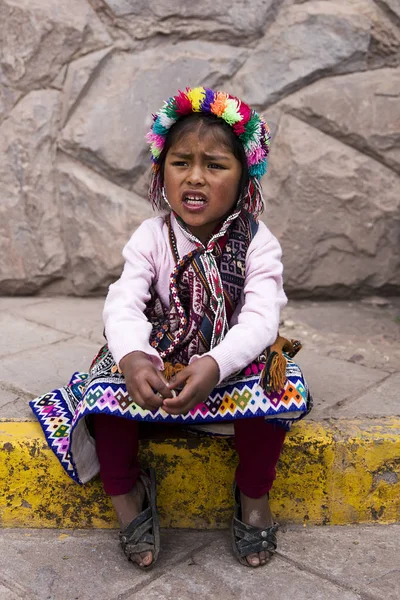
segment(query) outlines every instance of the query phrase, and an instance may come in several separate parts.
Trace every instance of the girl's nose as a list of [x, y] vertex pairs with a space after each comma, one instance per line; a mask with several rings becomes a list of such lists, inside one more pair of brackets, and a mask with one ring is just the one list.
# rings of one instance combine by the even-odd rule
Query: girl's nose
[[200, 185], [204, 183], [204, 175], [203, 170], [200, 165], [193, 165], [188, 174], [187, 179], [187, 183], [193, 185]]

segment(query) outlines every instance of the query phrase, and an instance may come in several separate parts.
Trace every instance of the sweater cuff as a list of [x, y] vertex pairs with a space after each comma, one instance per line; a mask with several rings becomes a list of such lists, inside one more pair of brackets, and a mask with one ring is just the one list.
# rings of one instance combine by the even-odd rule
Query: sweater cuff
[[237, 367], [235, 365], [232, 369], [230, 364], [227, 366], [224, 361], [217, 356], [215, 350], [219, 347], [217, 347], [212, 350], [208, 352], [201, 355], [195, 355], [189, 360], [189, 364], [207, 356], [211, 356], [217, 364], [219, 371], [219, 379], [217, 385], [219, 385], [223, 380], [236, 371], [237, 371]]
[[205, 355], [211, 356], [217, 363], [219, 368], [220, 378], [218, 383], [220, 383], [231, 375], [238, 370], [238, 361], [239, 363], [237, 354], [235, 355], [231, 352], [227, 353], [220, 345], [216, 346]]

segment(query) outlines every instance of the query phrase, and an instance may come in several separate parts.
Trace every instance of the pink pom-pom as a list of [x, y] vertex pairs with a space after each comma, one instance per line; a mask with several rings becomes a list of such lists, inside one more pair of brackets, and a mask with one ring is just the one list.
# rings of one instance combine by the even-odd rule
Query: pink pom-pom
[[161, 149], [163, 148], [165, 142], [165, 138], [159, 134], [157, 134], [152, 131], [150, 131], [150, 132], [146, 134], [145, 138], [148, 143], [153, 144], [157, 147]]
[[262, 147], [257, 147], [257, 148], [247, 155], [248, 162], [249, 166], [256, 164], [263, 161], [265, 158], [265, 151]]

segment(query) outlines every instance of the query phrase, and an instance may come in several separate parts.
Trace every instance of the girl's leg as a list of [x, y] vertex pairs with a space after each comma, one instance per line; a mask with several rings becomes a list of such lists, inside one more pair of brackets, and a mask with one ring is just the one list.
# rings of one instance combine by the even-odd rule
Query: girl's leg
[[[235, 478], [241, 495], [242, 517], [243, 522], [260, 528], [273, 526], [273, 517], [269, 506], [268, 495], [276, 476], [276, 465], [278, 461], [285, 437], [286, 431], [272, 422], [265, 421], [263, 417], [251, 419], [242, 419], [234, 421], [235, 435], [235, 446], [239, 456], [239, 464], [237, 468]], [[251, 566], [257, 566], [265, 563], [268, 556], [266, 552], [250, 555], [246, 558]]]
[[135, 485], [140, 472], [140, 466], [137, 458], [138, 450], [138, 422], [127, 419], [105, 414], [97, 414], [92, 416], [98, 458], [100, 465], [100, 474], [106, 494], [116, 496], [129, 493]]
[[[138, 452], [138, 422], [123, 418], [104, 414], [95, 414], [93, 418], [93, 423], [97, 453], [100, 465], [100, 474], [105, 492], [110, 496], [122, 531], [142, 510], [145, 494], [142, 482], [138, 479], [140, 471], [140, 467], [137, 456]], [[152, 552], [145, 552], [136, 556], [136, 563], [147, 566], [152, 563]]]
[[235, 480], [240, 490], [251, 498], [260, 498], [270, 491], [276, 476], [276, 467], [285, 438], [286, 432], [283, 428], [261, 417], [250, 419], [239, 419], [234, 421], [235, 437], [235, 445], [239, 458], [239, 464], [236, 470]]

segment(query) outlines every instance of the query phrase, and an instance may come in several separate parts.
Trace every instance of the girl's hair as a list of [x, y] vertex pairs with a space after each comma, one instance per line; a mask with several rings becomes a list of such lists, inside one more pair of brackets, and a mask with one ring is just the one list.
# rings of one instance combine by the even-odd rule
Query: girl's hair
[[164, 170], [166, 157], [170, 148], [176, 143], [189, 134], [196, 131], [201, 135], [203, 132], [211, 133], [220, 144], [228, 147], [235, 157], [241, 163], [241, 178], [239, 184], [239, 188], [238, 199], [244, 195], [249, 183], [249, 173], [246, 155], [242, 144], [229, 125], [219, 118], [212, 114], [193, 113], [177, 121], [170, 129], [166, 138], [165, 144], [159, 158], [160, 178], [160, 184], [164, 185]]

